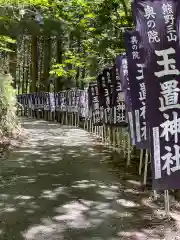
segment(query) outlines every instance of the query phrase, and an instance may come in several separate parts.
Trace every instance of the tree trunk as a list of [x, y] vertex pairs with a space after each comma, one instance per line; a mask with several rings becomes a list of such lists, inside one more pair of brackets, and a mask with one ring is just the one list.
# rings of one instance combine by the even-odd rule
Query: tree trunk
[[[61, 38], [58, 38], [57, 36], [57, 63], [62, 64], [63, 60], [63, 46]], [[56, 85], [55, 89], [57, 92], [61, 90], [62, 90], [63, 86], [63, 84], [62, 77], [57, 77], [56, 81]]]
[[37, 36], [34, 36], [33, 34], [32, 39], [32, 54], [31, 52], [32, 56], [31, 71], [31, 82], [30, 91], [32, 92], [36, 92], [36, 83], [38, 76], [38, 65], [37, 58], [38, 60], [37, 51]]
[[17, 47], [14, 43], [10, 48], [14, 51], [12, 52], [10, 52], [9, 55], [9, 60], [10, 58], [9, 65], [9, 71], [13, 79], [13, 87], [16, 88], [16, 73], [17, 57]]
[[49, 37], [45, 37], [44, 52], [44, 65], [43, 63], [44, 67], [43, 65], [44, 70], [43, 72], [43, 76], [45, 87], [45, 89], [43, 90], [48, 91], [49, 91], [50, 82], [49, 81], [50, 64], [51, 62], [51, 38]]

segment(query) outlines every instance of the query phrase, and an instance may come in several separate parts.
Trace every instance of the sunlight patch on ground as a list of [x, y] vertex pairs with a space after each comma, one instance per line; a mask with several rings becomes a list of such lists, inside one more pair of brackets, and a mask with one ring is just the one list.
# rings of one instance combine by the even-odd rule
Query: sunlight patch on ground
[[108, 189], [115, 190], [119, 190], [119, 187], [115, 185], [111, 185], [109, 186], [102, 184], [100, 184], [97, 186], [103, 189]]
[[153, 209], [158, 209], [158, 205], [151, 200], [146, 198], [142, 198], [141, 201], [142, 205], [144, 205]]
[[34, 209], [38, 209], [42, 206], [38, 206], [35, 201], [33, 202], [31, 202], [28, 204], [29, 208]]
[[80, 202], [84, 205], [88, 207], [88, 208], [94, 205], [95, 202], [93, 201], [83, 199], [79, 199]]
[[40, 196], [40, 198], [44, 198], [54, 200], [56, 199], [58, 195], [62, 194], [66, 194], [66, 188], [64, 187], [58, 187], [53, 190], [44, 190]]
[[140, 191], [139, 191], [135, 189], [131, 189], [130, 188], [122, 190], [125, 192], [123, 193], [131, 193], [136, 194], [140, 194]]
[[21, 165], [20, 168], [26, 168], [26, 165]]
[[18, 195], [20, 196], [17, 196], [13, 199], [18, 200], [16, 199], [21, 200], [29, 200], [33, 198], [34, 197], [28, 196]]
[[70, 203], [63, 206], [62, 207], [55, 210], [56, 212], [59, 211], [61, 212], [61, 215], [54, 216], [53, 219], [57, 221], [61, 221], [63, 222], [65, 221], [68, 226], [72, 228], [85, 228], [91, 227], [91, 223], [88, 221], [86, 219], [83, 214], [85, 212], [89, 209], [88, 207], [76, 202], [70, 202]]
[[133, 239], [136, 240], [134, 239], [141, 240], [149, 240], [149, 238], [147, 238], [147, 235], [141, 232], [132, 231], [128, 231], [124, 232], [126, 231], [122, 231], [118, 233], [118, 236], [121, 237], [122, 240], [124, 238], [125, 240], [128, 236], [129, 239]]
[[6, 200], [10, 197], [9, 196], [8, 194], [0, 194], [0, 200]]
[[[36, 203], [35, 201], [29, 201], [32, 200], [32, 196], [31, 198], [26, 198], [26, 196], [23, 196], [22, 198], [18, 196], [13, 198], [15, 199], [13, 200], [16, 200], [16, 203], [13, 204], [16, 206], [23, 207], [21, 206], [28, 208], [25, 211], [28, 213], [34, 213], [35, 210], [39, 208], [39, 207]], [[8, 205], [6, 208], [10, 208], [11, 210], [11, 208], [15, 209], [16, 208], [12, 205]]]
[[31, 214], [35, 214], [35, 210], [29, 209], [28, 209], [24, 211], [26, 212], [24, 213]]
[[28, 184], [29, 183], [33, 183], [36, 182], [36, 179], [32, 178], [31, 178], [27, 179]]
[[85, 211], [89, 209], [86, 205], [85, 207], [84, 205], [74, 201], [71, 202], [62, 206], [64, 210], [68, 212], [72, 210], [76, 210], [81, 211], [79, 212]]
[[97, 194], [98, 193], [104, 196], [105, 198], [110, 200], [113, 199], [117, 198], [119, 194], [119, 192], [115, 192], [110, 190], [97, 190]]
[[23, 237], [27, 240], [33, 240], [37, 238], [39, 234], [40, 235], [46, 236], [48, 234], [52, 234], [55, 229], [56, 229], [56, 225], [51, 225], [47, 226], [43, 225], [36, 225], [38, 226], [34, 226], [30, 228], [26, 231], [23, 234], [22, 232]]
[[5, 212], [15, 212], [16, 210], [16, 208], [12, 207], [7, 207], [2, 211]]
[[140, 207], [140, 204], [134, 202], [126, 199], [117, 199], [116, 202], [121, 205], [125, 207]]
[[105, 217], [110, 215], [114, 215], [114, 217], [117, 211], [116, 210], [108, 209], [102, 209], [98, 211], [100, 212], [101, 216]]
[[49, 173], [38, 173], [38, 176], [49, 176]]
[[96, 201], [96, 205], [95, 209], [100, 210], [102, 210], [106, 208], [106, 209], [109, 208], [110, 204], [111, 203], [97, 202]]
[[127, 182], [134, 185], [139, 186], [141, 185], [141, 182], [133, 180], [127, 180]]
[[118, 218], [121, 218], [130, 217], [128, 218], [133, 217], [133, 213], [132, 212], [122, 211], [124, 212], [117, 211], [116, 214], [117, 219]]
[[23, 206], [27, 204], [27, 201], [23, 201], [18, 203], [19, 206]]
[[67, 225], [72, 228], [86, 228], [91, 227], [91, 223], [85, 218], [84, 213], [89, 210], [89, 206], [78, 203], [78, 202], [73, 201], [69, 203], [64, 205], [61, 207], [55, 209], [55, 213], [56, 212], [60, 213], [60, 215], [54, 216], [53, 219], [59, 222], [59, 221], [66, 222]]
[[55, 200], [57, 196], [58, 195], [52, 192], [54, 191], [47, 190], [49, 191], [44, 191], [43, 194], [40, 195], [40, 198], [45, 198], [53, 200], [54, 199]]
[[73, 185], [70, 187], [74, 188], [87, 189], [87, 188], [96, 187], [96, 184], [94, 183], [78, 183], [77, 185]]
[[34, 162], [39, 163], [40, 163], [41, 166], [43, 166], [47, 164], [55, 164], [53, 163], [58, 162], [62, 160], [62, 156], [61, 158], [58, 154], [56, 157], [56, 154], [51, 154], [49, 157], [49, 159], [47, 159], [47, 156], [46, 156], [41, 159], [35, 159]]

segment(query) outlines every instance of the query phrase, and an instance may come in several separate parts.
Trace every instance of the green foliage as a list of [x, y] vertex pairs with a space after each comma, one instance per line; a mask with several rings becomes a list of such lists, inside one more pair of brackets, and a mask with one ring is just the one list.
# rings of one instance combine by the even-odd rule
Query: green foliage
[[[73, 79], [77, 82], [85, 79], [88, 81], [96, 76], [103, 67], [105, 65], [113, 62], [116, 56], [124, 51], [124, 43], [123, 36], [124, 30], [128, 27], [133, 27], [129, 0], [46, 0], [0, 0], [0, 6], [3, 6], [7, 11], [3, 11], [2, 17], [6, 23], [10, 32], [12, 32], [12, 21], [14, 25], [14, 32], [20, 31], [20, 27], [25, 27], [21, 31], [31, 32], [33, 34], [56, 35], [61, 41], [62, 45], [60, 50], [61, 54], [60, 60], [57, 60], [53, 67], [51, 69], [50, 73], [65, 79]], [[35, 15], [39, 12], [43, 16], [44, 24], [39, 26], [35, 19]], [[0, 37], [0, 49], [7, 50], [4, 43]], [[22, 18], [21, 14], [24, 10], [26, 13]]]
[[0, 123], [0, 133], [1, 137], [4, 136], [10, 136], [18, 126], [18, 123], [16, 115], [16, 93], [12, 86], [12, 77], [9, 75], [0, 73], [0, 78]]
[[89, 1], [81, 0], [72, 0], [68, 1], [56, 1], [56, 17], [63, 19], [67, 23], [64, 27], [62, 33], [69, 36], [68, 46], [64, 49], [63, 60], [62, 64], [56, 64], [51, 72], [57, 74], [57, 75], [66, 77], [72, 73], [72, 77], [75, 76], [75, 71], [71, 72], [72, 67], [75, 70], [85, 68], [86, 70], [86, 79], [90, 78], [87, 76], [93, 77], [98, 73], [103, 66], [113, 62], [116, 56], [124, 51], [124, 45], [123, 36], [124, 28], [128, 27], [132, 27], [132, 22], [130, 9], [128, 5], [128, 1], [114, 0], [93, 0]]
[[15, 44], [16, 42], [17, 41], [13, 39], [8, 36], [6, 36], [0, 35], [0, 51], [10, 52], [14, 51], [12, 49], [8, 47], [8, 44]]
[[0, 5], [3, 6], [17, 6], [15, 7], [22, 6], [20, 7], [24, 6], [22, 7], [27, 6], [49, 6], [49, 1], [47, 0], [0, 0]]

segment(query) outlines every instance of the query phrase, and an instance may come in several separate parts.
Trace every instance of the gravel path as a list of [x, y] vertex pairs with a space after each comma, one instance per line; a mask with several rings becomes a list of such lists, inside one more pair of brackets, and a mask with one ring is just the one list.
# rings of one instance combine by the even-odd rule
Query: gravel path
[[23, 144], [10, 155], [8, 159], [1, 161], [0, 166], [0, 239], [5, 240], [65, 240], [146, 240], [174, 239], [172, 236], [168, 237], [172, 227], [178, 228], [178, 214], [175, 219], [169, 221], [161, 219], [163, 212], [159, 203], [153, 203], [147, 192], [140, 192], [138, 189], [137, 169], [131, 168], [127, 170], [123, 159], [119, 156], [108, 151], [87, 133], [83, 130], [65, 126], [49, 123], [43, 121], [23, 120], [23, 124], [27, 134], [26, 138]]

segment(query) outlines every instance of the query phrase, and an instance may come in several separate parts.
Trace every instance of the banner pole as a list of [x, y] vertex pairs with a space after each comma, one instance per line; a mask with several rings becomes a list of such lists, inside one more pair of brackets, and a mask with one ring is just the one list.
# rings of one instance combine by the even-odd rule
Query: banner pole
[[146, 185], [147, 181], [147, 176], [148, 162], [148, 150], [146, 149], [145, 157], [145, 161], [144, 174], [143, 184]]
[[112, 127], [112, 147], [115, 148], [115, 129], [116, 128]]
[[101, 137], [103, 143], [104, 141], [104, 135], [103, 126], [101, 126]]
[[88, 125], [89, 121], [88, 118], [85, 118], [85, 128], [89, 133], [89, 123]]
[[90, 119], [90, 133], [92, 133], [92, 119]]
[[71, 126], [74, 126], [74, 115], [75, 114], [71, 113]]
[[91, 121], [92, 129], [92, 133], [94, 133], [94, 126], [93, 121]]
[[65, 113], [65, 125], [69, 124], [68, 123], [67, 114], [67, 110]]
[[75, 112], [75, 127], [77, 127], [78, 123], [77, 122], [77, 118], [78, 120], [77, 115], [79, 113]]
[[108, 133], [108, 145], [112, 144], [111, 143], [110, 132], [110, 127], [109, 126], [107, 127]]
[[126, 158], [126, 136], [124, 132], [123, 133], [123, 128], [122, 130], [122, 135], [123, 139], [122, 140], [123, 144], [123, 148], [124, 158]]
[[140, 151], [140, 157], [139, 170], [139, 175], [141, 175], [142, 171], [143, 155], [144, 151], [142, 148]]
[[118, 153], [122, 152], [121, 151], [121, 139], [120, 141], [121, 136], [120, 138], [121, 132], [120, 127], [118, 127], [117, 132], [117, 143]]
[[130, 166], [131, 162], [131, 145], [130, 140], [130, 136], [128, 133], [127, 139], [128, 137], [127, 141], [128, 139], [128, 143], [127, 154], [127, 166]]
[[77, 116], [77, 127], [79, 127], [80, 119], [80, 115], [78, 111]]
[[155, 190], [153, 190], [153, 195], [155, 202], [157, 199], [157, 191]]
[[169, 217], [170, 215], [170, 206], [169, 195], [169, 191], [168, 190], [164, 190], [164, 195], [165, 207], [165, 211], [166, 217]]
[[104, 135], [103, 133], [104, 137], [104, 143], [106, 147], [107, 144], [107, 137], [106, 130], [106, 126], [107, 125], [103, 124], [103, 129]]

